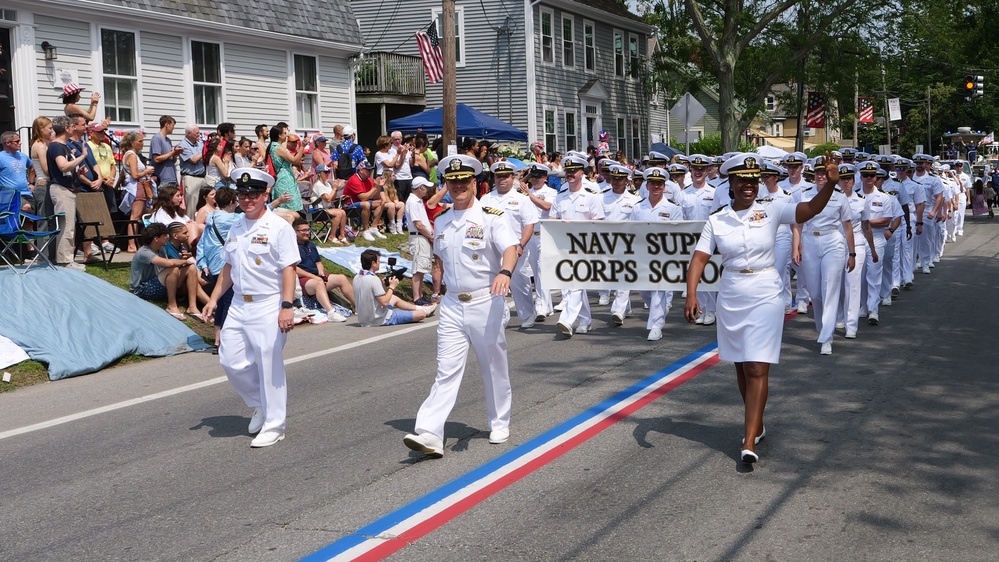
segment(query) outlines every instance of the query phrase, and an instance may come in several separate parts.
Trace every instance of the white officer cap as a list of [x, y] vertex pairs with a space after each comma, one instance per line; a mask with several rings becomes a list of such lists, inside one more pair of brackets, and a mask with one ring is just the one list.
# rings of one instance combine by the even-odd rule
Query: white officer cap
[[618, 164], [614, 164], [609, 167], [609, 176], [616, 179], [627, 178], [631, 178], [631, 171], [628, 167]]
[[230, 179], [234, 182], [237, 192], [245, 193], [260, 192], [265, 191], [274, 185], [275, 178], [263, 171], [250, 167], [235, 168], [230, 174]]
[[681, 164], [677, 163], [678, 164], [673, 164], [668, 167], [669, 175], [686, 175], [689, 171], [687, 167]]
[[761, 175], [762, 167], [765, 162], [756, 153], [738, 153], [726, 160], [719, 171], [722, 176], [734, 176], [758, 179]]
[[662, 153], [654, 151], [651, 151], [649, 154], [648, 161], [650, 165], [656, 166], [663, 165], [667, 165], [669, 158], [668, 156]]
[[513, 163], [506, 161], [497, 161], [490, 167], [490, 171], [495, 175], [508, 175], [513, 173], [516, 169]]
[[668, 172], [662, 167], [652, 167], [644, 171], [644, 179], [647, 181], [659, 181], [666, 182], [669, 178]]
[[857, 166], [857, 170], [863, 175], [867, 175], [876, 174], [877, 171], [881, 169], [876, 162], [872, 161], [864, 161]]
[[931, 163], [935, 161], [932, 156], [928, 154], [922, 153], [918, 153], [913, 155], [912, 160], [916, 163]]
[[859, 161], [865, 161], [869, 160], [871, 155], [869, 153], [861, 151], [856, 152], [856, 159]]
[[542, 177], [549, 175], [551, 171], [548, 167], [542, 164], [538, 163], [532, 163], [529, 168], [530, 172], [530, 176], [535, 178]]
[[784, 156], [781, 162], [785, 165], [802, 165], [806, 162], [807, 156], [802, 152], [793, 152]]
[[674, 160], [678, 163], [688, 163], [690, 159], [687, 155], [682, 154], [678, 154], [674, 156]]
[[571, 150], [566, 152], [566, 156], [575, 156], [588, 161], [589, 157], [586, 153], [580, 151], [572, 150]]
[[876, 172], [876, 176], [879, 178], [886, 179], [889, 175], [888, 171], [887, 171], [882, 168], [878, 168]]
[[604, 169], [609, 168], [609, 167], [618, 163], [616, 161], [610, 158], [603, 158], [599, 160], [599, 168]]
[[418, 176], [413, 178], [411, 185], [411, 189], [414, 190], [418, 189], [421, 187], [429, 187], [435, 185], [430, 181], [422, 176]]
[[846, 147], [839, 150], [844, 158], [856, 158], [858, 154], [857, 149], [850, 147]]
[[855, 179], [855, 175], [857, 171], [857, 166], [852, 163], [841, 163], [838, 168], [840, 179]]
[[589, 162], [585, 157], [581, 157], [576, 154], [571, 154], [563, 158], [562, 165], [563, 170], [568, 172], [580, 170], [584, 170], [589, 167]]
[[761, 171], [761, 176], [780, 176], [782, 168], [772, 163], [764, 161]]
[[716, 166], [719, 166], [723, 164], [726, 159], [722, 156], [720, 155], [712, 158], [712, 164]]
[[464, 180], [478, 175], [482, 173], [482, 165], [477, 159], [464, 155], [453, 155], [445, 158], [439, 163], [437, 169], [439, 174], [446, 180]]
[[701, 169], [706, 168], [712, 165], [713, 160], [709, 157], [705, 155], [701, 154], [694, 154], [689, 157], [689, 165], [691, 169]]
[[734, 151], [732, 152], [727, 152], [722, 155], [722, 158], [726, 161], [730, 159], [732, 157], [738, 154], [740, 154], [740, 152]]
[[894, 168], [899, 169], [908, 169], [911, 162], [908, 158], [900, 157], [895, 160], [893, 164]]
[[879, 154], [874, 157], [874, 161], [880, 164], [893, 164], [895, 160], [895, 157], [891, 155], [883, 155]]

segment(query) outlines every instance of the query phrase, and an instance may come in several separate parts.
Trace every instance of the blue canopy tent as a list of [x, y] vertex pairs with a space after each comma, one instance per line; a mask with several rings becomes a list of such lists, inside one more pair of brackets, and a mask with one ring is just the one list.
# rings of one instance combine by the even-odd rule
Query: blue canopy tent
[[654, 143], [650, 146], [651, 151], [659, 152], [666, 155], [668, 158], [672, 159], [672, 157], [678, 154], [682, 154], [682, 151], [676, 149], [664, 143]]
[[[487, 139], [521, 141], [525, 142], [529, 139], [527, 133], [518, 129], [499, 119], [484, 113], [464, 104], [458, 103], [456, 108], [457, 135], [461, 136]], [[392, 120], [388, 122], [388, 129], [409, 132], [420, 130], [425, 133], [432, 134], [443, 134], [443, 108], [436, 108], [402, 118]]]

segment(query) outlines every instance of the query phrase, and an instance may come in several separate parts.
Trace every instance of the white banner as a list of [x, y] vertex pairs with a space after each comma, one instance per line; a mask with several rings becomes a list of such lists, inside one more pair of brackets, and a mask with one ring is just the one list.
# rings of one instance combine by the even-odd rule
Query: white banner
[[889, 119], [892, 121], [901, 121], [902, 117], [899, 98], [893, 98], [888, 100], [889, 112]]
[[[621, 289], [645, 291], [652, 290], [685, 290], [688, 267], [703, 228], [704, 221], [642, 222], [626, 221], [576, 221], [542, 220], [541, 225], [541, 274], [543, 287], [554, 289]], [[706, 267], [699, 286], [700, 290], [715, 290], [721, 274], [721, 256], [714, 254]]]

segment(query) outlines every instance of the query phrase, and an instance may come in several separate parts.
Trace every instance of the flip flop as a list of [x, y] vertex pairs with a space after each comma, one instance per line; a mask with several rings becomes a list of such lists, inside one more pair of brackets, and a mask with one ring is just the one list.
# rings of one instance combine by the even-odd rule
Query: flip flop
[[176, 319], [180, 320], [182, 321], [186, 319], [186, 315], [182, 313], [176, 313], [167, 311], [168, 315], [169, 314]]

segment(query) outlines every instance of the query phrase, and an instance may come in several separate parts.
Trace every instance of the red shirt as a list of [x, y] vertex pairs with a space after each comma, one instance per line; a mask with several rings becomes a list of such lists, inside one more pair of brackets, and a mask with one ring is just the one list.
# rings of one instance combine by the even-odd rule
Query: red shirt
[[356, 173], [346, 181], [343, 192], [343, 196], [348, 198], [349, 203], [357, 203], [361, 201], [359, 195], [369, 192], [374, 186], [372, 179], [370, 177], [366, 180], [362, 180]]

